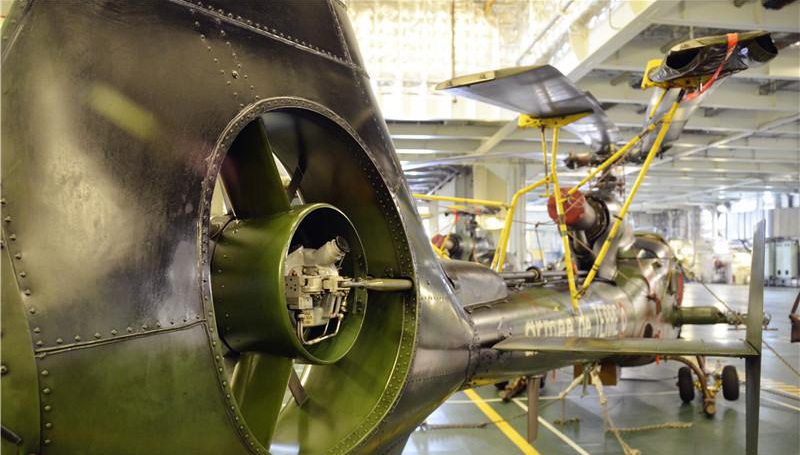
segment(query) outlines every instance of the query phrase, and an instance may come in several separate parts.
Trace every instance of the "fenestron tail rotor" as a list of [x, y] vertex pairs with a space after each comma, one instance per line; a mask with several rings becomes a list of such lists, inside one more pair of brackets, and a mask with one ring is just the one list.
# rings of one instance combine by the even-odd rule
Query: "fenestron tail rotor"
[[279, 416], [295, 362], [322, 365], [335, 363], [347, 354], [359, 334], [366, 308], [366, 288], [351, 286], [356, 282], [366, 282], [366, 261], [360, 238], [346, 215], [332, 205], [320, 203], [291, 206], [268, 136], [268, 130], [260, 116], [243, 128], [230, 147], [220, 173], [230, 211], [217, 234], [211, 265], [213, 294], [222, 339], [229, 348], [234, 365], [230, 380], [233, 393], [249, 428], [264, 446], [269, 447]]

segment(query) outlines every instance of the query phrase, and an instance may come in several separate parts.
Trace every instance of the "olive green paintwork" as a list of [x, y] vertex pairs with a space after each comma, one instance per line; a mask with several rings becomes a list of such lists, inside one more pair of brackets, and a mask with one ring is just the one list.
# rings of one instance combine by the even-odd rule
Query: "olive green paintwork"
[[[338, 335], [313, 345], [305, 345], [298, 339], [294, 325], [290, 319], [285, 293], [285, 260], [292, 244], [316, 248], [338, 235], [344, 237], [351, 246], [351, 252], [344, 257], [341, 274], [362, 280], [366, 275], [366, 263], [360, 239], [346, 216], [330, 205], [318, 203], [299, 206], [285, 212], [258, 219], [234, 220], [226, 226], [215, 246], [212, 262], [212, 287], [222, 339], [236, 352], [260, 352], [288, 358], [298, 357], [315, 364], [329, 364], [340, 360], [354, 344], [362, 325], [367, 303], [365, 290], [355, 289], [349, 297], [349, 310], [344, 318]], [[282, 191], [280, 186], [272, 191]]]
[[[2, 414], [1, 418], [3, 426], [23, 439], [16, 447], [3, 437], [1, 453], [16, 454], [38, 453], [40, 449], [40, 413], [30, 411], [40, 409], [39, 382], [31, 341], [31, 336], [25, 315], [32, 307], [26, 308], [23, 301], [25, 293], [20, 287], [15, 276], [19, 274], [26, 275], [25, 269], [16, 269], [12, 263], [11, 252], [5, 246], [9, 240], [4, 234], [2, 252], [2, 308], [0, 336], [2, 371], [0, 395], [4, 398], [0, 407]], [[44, 394], [45, 405], [48, 405]]]
[[[161, 2], [16, 2], [3, 24], [2, 71], [2, 152], [3, 215], [14, 220], [3, 225], [4, 236], [15, 233], [18, 240], [7, 246], [11, 255], [21, 254], [27, 276], [15, 287], [4, 284], [3, 311], [23, 297], [37, 312], [24, 314], [30, 332], [19, 350], [37, 351], [36, 372], [48, 389], [47, 405], [21, 401], [25, 395], [46, 397], [34, 380], [27, 381], [25, 394], [3, 394], [3, 409], [20, 411], [2, 417], [5, 426], [19, 429], [25, 441], [51, 442], [36, 454], [265, 453], [235, 400], [211, 291], [209, 216], [212, 193], [224, 158], [241, 129], [258, 117], [264, 118], [273, 152], [290, 172], [305, 162], [298, 190], [306, 203], [326, 202], [345, 213], [361, 236], [371, 276], [413, 279], [414, 290], [376, 294], [364, 316], [364, 328], [347, 356], [335, 365], [311, 367], [305, 384], [309, 399], [302, 409], [289, 405], [280, 419], [272, 445], [300, 447], [306, 452], [371, 453], [393, 443], [407, 428], [387, 418], [408, 391], [406, 385], [414, 364], [420, 316], [415, 259], [408, 242], [414, 236], [415, 249], [426, 246], [385, 127], [372, 99], [342, 4], [333, 1], [311, 9], [301, 3], [217, 2], [214, 7], [178, 0]], [[425, 275], [429, 295], [447, 296], [446, 283], [433, 272]], [[441, 399], [454, 388], [455, 371], [444, 388], [433, 380], [416, 389], [428, 396], [433, 385]], [[47, 415], [41, 426], [24, 423]], [[468, 353], [454, 356], [466, 364]]]
[[244, 352], [240, 357], [232, 376], [231, 384], [234, 396], [249, 427], [259, 441], [266, 446], [270, 444], [292, 368], [294, 363], [290, 357], [254, 352]]
[[[523, 317], [502, 325], [501, 305], [469, 314], [460, 305], [425, 235], [389, 135], [376, 104], [343, 5], [334, 0], [310, 9], [304, 2], [218, 1], [111, 2], [92, 0], [81, 2], [18, 1], [2, 25], [2, 166], [4, 238], [15, 232], [17, 240], [5, 246], [28, 274], [3, 289], [3, 311], [25, 301], [28, 333], [17, 354], [36, 353], [36, 374], [23, 393], [4, 395], [3, 425], [21, 429], [23, 439], [42, 443], [41, 454], [265, 454], [278, 390], [283, 390], [287, 361], [271, 363], [263, 374], [257, 362], [226, 348], [217, 328], [222, 318], [212, 295], [211, 199], [221, 169], [235, 214], [243, 221], [277, 213], [285, 207], [269, 150], [293, 176], [304, 203], [328, 203], [346, 215], [363, 242], [366, 274], [374, 277], [411, 279], [413, 290], [371, 294], [359, 335], [348, 353], [332, 365], [311, 365], [303, 381], [308, 399], [301, 407], [290, 400], [278, 417], [269, 448], [273, 453], [400, 453], [409, 433], [447, 397], [471, 380], [532, 371], [534, 361], [579, 359], [493, 350], [496, 340], [525, 325]], [[634, 299], [625, 329], [635, 336], [658, 317], [647, 281], [663, 275], [649, 262], [645, 275], [619, 284], [597, 283], [587, 295], [606, 305]], [[269, 402], [269, 411], [250, 415], [252, 406]], [[244, 149], [263, 151], [262, 157], [237, 154]], [[222, 164], [232, 147], [232, 173]], [[237, 356], [243, 379], [234, 380]], [[39, 408], [24, 399], [38, 394]], [[512, 296], [507, 306], [524, 309]], [[247, 126], [244, 142], [233, 144]], [[38, 429], [29, 424], [46, 415]], [[243, 178], [236, 193], [235, 177]]]
[[225, 192], [237, 218], [244, 219], [263, 217], [290, 210], [290, 202], [285, 191], [280, 190], [283, 186], [269, 141], [266, 127], [262, 118], [247, 124], [238, 135], [230, 147], [220, 173]]
[[709, 324], [726, 323], [727, 319], [721, 311], [715, 307], [707, 306], [700, 306], [696, 307], [683, 307], [676, 310], [673, 314], [672, 320], [671, 322], [676, 325], [691, 324]]

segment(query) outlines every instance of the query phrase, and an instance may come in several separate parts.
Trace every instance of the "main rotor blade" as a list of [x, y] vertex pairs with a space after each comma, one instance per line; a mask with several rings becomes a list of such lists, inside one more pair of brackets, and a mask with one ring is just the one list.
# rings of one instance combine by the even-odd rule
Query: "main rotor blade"
[[231, 385], [236, 399], [247, 424], [250, 429], [265, 447], [269, 447], [275, 428], [285, 392], [293, 366], [293, 361], [289, 358], [253, 352], [244, 352], [241, 356], [234, 370]]
[[231, 146], [221, 168], [221, 177], [233, 211], [236, 217], [242, 219], [264, 216], [289, 210], [290, 206], [268, 139], [267, 130], [260, 117], [244, 127]]

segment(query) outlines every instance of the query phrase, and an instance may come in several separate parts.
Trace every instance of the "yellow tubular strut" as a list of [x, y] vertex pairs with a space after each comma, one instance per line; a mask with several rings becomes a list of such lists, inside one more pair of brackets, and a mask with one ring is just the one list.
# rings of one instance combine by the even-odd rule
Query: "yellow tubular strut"
[[434, 201], [457, 202], [457, 203], [499, 207], [503, 208], [508, 207], [506, 203], [498, 201], [477, 199], [431, 195], [419, 194], [416, 193], [412, 196], [417, 199]]
[[443, 250], [438, 247], [435, 243], [431, 242], [431, 245], [433, 249], [437, 254], [439, 257], [444, 258], [448, 258], [447, 254], [445, 254]]
[[562, 199], [558, 177], [556, 169], [557, 159], [557, 151], [559, 128], [555, 126], [553, 133], [551, 168], [550, 174], [553, 181], [553, 196], [555, 199], [558, 217], [559, 231], [562, 239], [564, 250], [564, 256], [572, 306], [575, 312], [579, 312], [578, 301], [578, 294], [576, 288], [569, 241], [567, 234], [567, 230], [564, 218], [565, 214], [563, 205], [564, 199]]
[[570, 196], [572, 194], [598, 174], [614, 163], [627, 152], [630, 148], [638, 143], [646, 135], [653, 131], [660, 122], [654, 122], [632, 139], [623, 147], [608, 158], [592, 172], [567, 192]]
[[662, 89], [662, 92], [653, 108], [650, 112], [648, 116], [648, 120], [653, 118], [653, 117], [658, 109], [665, 96], [668, 91], [668, 89]]
[[521, 196], [547, 183], [550, 179], [546, 177], [528, 186], [521, 189], [515, 193], [507, 212], [505, 222], [491, 266], [491, 268], [497, 271], [502, 271], [505, 259], [506, 249], [510, 234], [511, 227], [517, 204]]
[[633, 186], [630, 193], [626, 199], [611, 229], [598, 254], [590, 271], [584, 281], [581, 288], [580, 295], [583, 295], [595, 277], [608, 251], [611, 242], [616, 236], [629, 207], [641, 184], [647, 172], [652, 161], [660, 147], [667, 132], [671, 124], [673, 116], [679, 105], [680, 98], [672, 104], [671, 108], [664, 118], [662, 125], [654, 142], [651, 147]]
[[[545, 178], [549, 177], [548, 176], [548, 166], [547, 147], [547, 143], [546, 138], [545, 129], [543, 126], [540, 130], [541, 134], [541, 139], [543, 158]], [[545, 196], [549, 196], [549, 184], [546, 184], [545, 189]]]

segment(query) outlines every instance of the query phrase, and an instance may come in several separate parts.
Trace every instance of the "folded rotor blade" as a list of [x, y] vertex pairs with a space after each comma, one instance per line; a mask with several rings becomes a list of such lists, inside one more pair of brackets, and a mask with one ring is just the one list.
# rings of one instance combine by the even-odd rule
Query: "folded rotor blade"
[[590, 114], [563, 127], [579, 138], [596, 152], [608, 152], [615, 146], [620, 131], [606, 114], [597, 100], [591, 94], [580, 89], [557, 69], [549, 65], [541, 65], [498, 69], [455, 78], [438, 84], [436, 89], [521, 113], [539, 117], [555, 117], [586, 113]]

